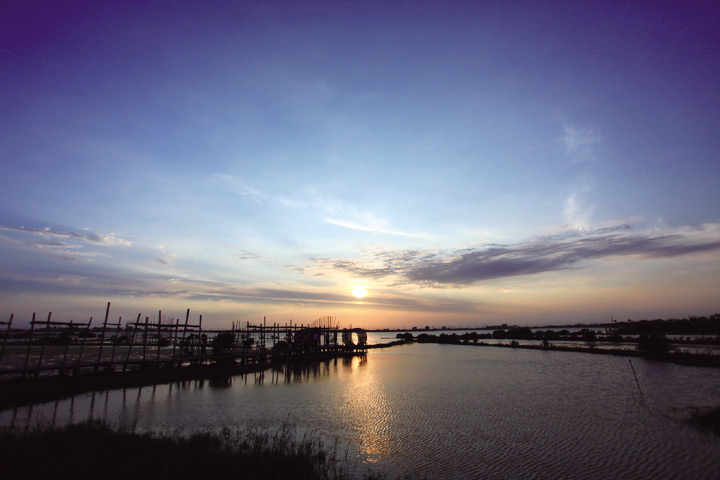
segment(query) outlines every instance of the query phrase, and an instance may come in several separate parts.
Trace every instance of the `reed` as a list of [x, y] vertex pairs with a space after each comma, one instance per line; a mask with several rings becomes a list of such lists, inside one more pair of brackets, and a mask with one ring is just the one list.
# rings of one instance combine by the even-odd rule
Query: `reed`
[[155, 433], [140, 433], [127, 428], [114, 427], [105, 422], [93, 420], [61, 427], [37, 426], [26, 431], [6, 429], [0, 430], [0, 462], [4, 478], [47, 478], [98, 479], [168, 478], [179, 479], [276, 479], [327, 480], [355, 478], [378, 479], [387, 477], [383, 473], [367, 472], [364, 476], [356, 474], [357, 465], [350, 461], [338, 444], [327, 445], [319, 438], [310, 434], [299, 436], [292, 426], [284, 425], [275, 431], [253, 428], [247, 430], [224, 428], [218, 432], [205, 431], [186, 435], [171, 432]]

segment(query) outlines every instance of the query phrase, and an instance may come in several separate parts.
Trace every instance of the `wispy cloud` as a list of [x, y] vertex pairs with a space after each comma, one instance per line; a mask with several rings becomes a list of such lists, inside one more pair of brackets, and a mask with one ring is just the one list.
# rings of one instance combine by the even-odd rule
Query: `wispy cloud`
[[584, 205], [579, 192], [574, 192], [570, 194], [566, 200], [563, 214], [566, 223], [576, 230], [585, 231], [592, 230], [591, 223], [591, 219], [594, 213], [595, 208], [591, 206], [589, 207]]
[[177, 259], [177, 254], [173, 253], [167, 255], [155, 257], [154, 260], [156, 262], [165, 265], [172, 265]]
[[263, 257], [259, 254], [258, 254], [244, 250], [239, 251], [241, 252], [231, 255], [235, 258], [239, 260], [253, 260], [262, 258]]
[[597, 147], [602, 143], [603, 137], [596, 128], [588, 127], [582, 127], [566, 124], [563, 129], [563, 133], [560, 139], [564, 146], [566, 154], [574, 161], [578, 162], [594, 160]]
[[[184, 296], [187, 300], [268, 304], [285, 305], [299, 305], [324, 308], [331, 307], [346, 307], [356, 305], [357, 299], [344, 295], [323, 291], [310, 291], [298, 289], [254, 288], [239, 289], [233, 288], [220, 288], [200, 291]], [[427, 312], [460, 312], [464, 313], [478, 311], [478, 302], [468, 302], [456, 299], [449, 300], [420, 298], [409, 298], [398, 296], [387, 296], [364, 299], [362, 303], [364, 309], [393, 310]]]
[[48, 257], [66, 261], [75, 262], [86, 261], [94, 257], [107, 256], [107, 253], [93, 249], [89, 249], [84, 247], [126, 247], [131, 246], [131, 242], [118, 237], [113, 234], [103, 234], [75, 231], [66, 231], [49, 228], [34, 228], [19, 226], [0, 225], [0, 230], [9, 233], [5, 235], [0, 235], [0, 243], [21, 247], [39, 252]]
[[[33, 228], [21, 226], [14, 226], [0, 225], [0, 230], [26, 233], [45, 237], [70, 239], [93, 244], [108, 246], [130, 246], [131, 242], [117, 237], [112, 234], [103, 234], [80, 232], [74, 232], [55, 230], [48, 227], [44, 228]], [[44, 244], [50, 244], [48, 241]]]
[[413, 238], [421, 238], [425, 235], [396, 230], [391, 228], [387, 221], [375, 218], [369, 215], [363, 215], [360, 221], [354, 219], [324, 218], [324, 222], [333, 225], [353, 230], [366, 232], [380, 234]]
[[315, 259], [324, 267], [343, 271], [359, 277], [374, 278], [394, 277], [399, 283], [411, 283], [430, 286], [454, 285], [458, 286], [507, 277], [545, 273], [579, 267], [585, 261], [616, 256], [636, 256], [640, 258], [667, 258], [720, 250], [720, 230], [716, 224], [693, 230], [684, 229], [675, 233], [660, 234], [656, 233], [636, 234], [623, 233], [628, 227], [622, 226], [612, 230], [604, 229], [588, 232], [575, 231], [571, 234], [552, 237], [539, 237], [530, 241], [514, 245], [491, 245], [446, 252], [412, 251], [385, 252], [370, 259]]
[[403, 231], [393, 227], [390, 220], [375, 212], [360, 208], [345, 200], [332, 195], [325, 190], [308, 186], [303, 188], [301, 194], [294, 197], [287, 194], [278, 195], [248, 186], [242, 178], [233, 175], [216, 173], [211, 176], [211, 181], [222, 186], [237, 195], [251, 197], [261, 204], [269, 203], [293, 210], [305, 210], [320, 222], [357, 231], [411, 238], [428, 238], [426, 234]]
[[221, 173], [215, 173], [209, 176], [209, 181], [211, 184], [220, 185], [235, 195], [252, 198], [257, 202], [261, 204], [267, 200], [266, 195], [260, 190], [250, 186], [241, 178], [237, 176]]

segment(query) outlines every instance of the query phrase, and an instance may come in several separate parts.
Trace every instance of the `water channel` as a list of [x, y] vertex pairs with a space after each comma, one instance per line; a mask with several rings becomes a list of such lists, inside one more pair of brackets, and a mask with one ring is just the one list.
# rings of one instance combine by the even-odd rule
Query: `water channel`
[[211, 382], [198, 381], [81, 395], [68, 400], [0, 412], [0, 424], [19, 426], [40, 422], [62, 423], [96, 417], [141, 430], [170, 430], [193, 431], [227, 426], [276, 428], [289, 422], [300, 434], [310, 431], [329, 442], [347, 447], [359, 474], [367, 467], [394, 475], [411, 474], [432, 479], [492, 478], [545, 478], [704, 479], [716, 478], [720, 469], [720, 438], [685, 423], [690, 406], [716, 406], [720, 401], [720, 369], [679, 366], [633, 358], [639, 389], [627, 358], [604, 355], [456, 345], [416, 344], [368, 351], [367, 357], [337, 360]]

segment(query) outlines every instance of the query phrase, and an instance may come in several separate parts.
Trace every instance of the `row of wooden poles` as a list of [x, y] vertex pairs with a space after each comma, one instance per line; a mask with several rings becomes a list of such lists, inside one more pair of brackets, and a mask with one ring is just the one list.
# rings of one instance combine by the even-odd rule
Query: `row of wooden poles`
[[[11, 332], [14, 315], [6, 322], [0, 322], [6, 329], [0, 352], [0, 377], [33, 375], [37, 377], [44, 371], [57, 371], [60, 375], [66, 372], [76, 374], [82, 369], [96, 372], [102, 367], [114, 368], [121, 365], [123, 373], [131, 366], [177, 366], [217, 361], [221, 358], [227, 358], [234, 362], [238, 357], [243, 363], [261, 361], [267, 357], [266, 340], [270, 340], [273, 345], [284, 339], [290, 341], [296, 338], [296, 334], [304, 329], [309, 328], [319, 331], [317, 342], [311, 346], [311, 350], [277, 352], [278, 355], [340, 351], [343, 347], [338, 343], [339, 324], [336, 317], [322, 317], [309, 325], [299, 324], [282, 325], [275, 323], [269, 326], [265, 318], [262, 325], [251, 325], [248, 321], [243, 329], [239, 322], [233, 322], [231, 330], [202, 330], [202, 314], [196, 324], [190, 324], [190, 309], [186, 312], [184, 323], [174, 317], [164, 324], [161, 310], [155, 323], [146, 316], [143, 322], [139, 313], [135, 322], [128, 322], [122, 330], [122, 316], [115, 322], [109, 322], [110, 302], [108, 302], [102, 327], [99, 331], [99, 339], [91, 341], [93, 317], [86, 322], [73, 322], [53, 321], [51, 311], [46, 320], [38, 320], [34, 312], [27, 335], [27, 346], [22, 367], [1, 368]], [[43, 365], [47, 348], [60, 331], [67, 333], [65, 340], [54, 344], [65, 347], [60, 361], [50, 365]], [[208, 345], [208, 334], [227, 333], [232, 333], [232, 344], [209, 355], [205, 352]], [[116, 359], [116, 351], [119, 344], [128, 347], [123, 359]], [[86, 354], [88, 346], [97, 346], [97, 353], [90, 357]], [[71, 346], [78, 348], [77, 357], [69, 361]], [[166, 351], [165, 357], [161, 356], [162, 346], [172, 346], [172, 352]], [[72, 332], [79, 335], [79, 345], [72, 342]], [[108, 331], [116, 333], [107, 346]], [[252, 340], [246, 344], [237, 344], [238, 337], [242, 340]], [[109, 360], [102, 359], [110, 347]], [[343, 343], [346, 335], [350, 332], [343, 332]], [[141, 357], [137, 350], [141, 346]], [[119, 341], [121, 336], [125, 337], [124, 341]], [[141, 342], [136, 342], [139, 335]]]
[[[184, 324], [180, 324], [180, 319], [175, 319], [169, 323], [162, 324], [162, 311], [159, 311], [157, 323], [151, 323], [148, 316], [142, 323], [140, 313], [135, 322], [127, 322], [125, 331], [121, 330], [122, 316], [115, 322], [109, 322], [110, 301], [108, 302], [99, 340], [96, 358], [83, 362], [86, 347], [90, 346], [88, 339], [91, 335], [92, 316], [87, 322], [65, 322], [52, 320], [52, 311], [48, 315], [47, 320], [38, 320], [35, 313], [33, 314], [28, 335], [27, 347], [22, 368], [15, 368], [8, 370], [0, 370], [0, 374], [35, 373], [36, 377], [42, 370], [62, 370], [85, 367], [92, 367], [96, 372], [102, 365], [113, 365], [121, 363], [124, 371], [133, 363], [152, 361], [148, 346], [156, 344], [155, 362], [159, 362], [164, 331], [171, 334], [165, 338], [172, 346], [172, 358], [176, 357], [177, 344], [183, 345], [188, 336], [194, 334], [198, 336], [202, 334], [202, 314], [197, 324], [189, 324], [190, 309], [187, 310]], [[65, 327], [67, 332], [72, 333], [75, 328], [80, 335], [79, 353], [76, 360], [69, 365], [67, 361], [71, 345], [71, 341], [64, 342], [65, 349], [59, 366], [43, 366], [46, 348], [58, 327]], [[110, 361], [102, 361], [107, 335], [108, 327], [118, 335], [128, 330], [132, 330], [126, 356], [122, 361], [116, 363], [115, 354], [118, 343], [117, 338], [111, 342]], [[0, 321], [0, 325], [6, 325], [5, 333], [0, 353], [0, 366], [4, 357], [10, 336], [14, 315], [12, 313], [8, 322]], [[138, 331], [142, 334], [142, 360], [135, 361], [131, 359]], [[40, 351], [36, 361], [31, 361], [33, 348], [38, 346], [39, 342]]]

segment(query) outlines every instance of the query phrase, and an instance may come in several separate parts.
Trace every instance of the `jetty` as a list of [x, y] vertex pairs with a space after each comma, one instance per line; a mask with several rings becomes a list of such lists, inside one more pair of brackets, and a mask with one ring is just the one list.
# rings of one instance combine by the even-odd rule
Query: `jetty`
[[92, 317], [87, 322], [55, 321], [49, 312], [46, 319], [38, 319], [34, 313], [27, 329], [13, 329], [14, 314], [8, 321], [0, 321], [2, 340], [0, 344], [0, 382], [16, 379], [48, 377], [76, 377], [91, 373], [113, 373], [204, 366], [228, 367], [262, 365], [281, 362], [304, 361], [320, 358], [366, 354], [368, 334], [362, 329], [341, 329], [337, 317], [324, 316], [309, 324], [268, 324], [266, 318], [259, 324], [233, 322], [230, 330], [203, 329], [201, 314], [196, 322], [191, 321], [189, 308], [184, 319], [163, 317], [162, 310], [153, 318], [139, 314], [134, 320], [123, 323], [121, 318], [114, 322], [109, 320], [110, 304], [108, 302], [103, 323], [93, 328]]

